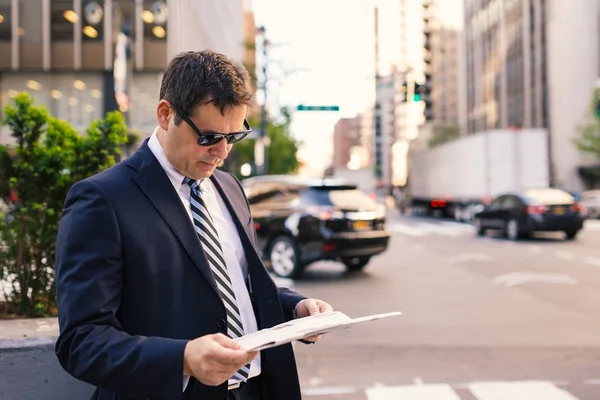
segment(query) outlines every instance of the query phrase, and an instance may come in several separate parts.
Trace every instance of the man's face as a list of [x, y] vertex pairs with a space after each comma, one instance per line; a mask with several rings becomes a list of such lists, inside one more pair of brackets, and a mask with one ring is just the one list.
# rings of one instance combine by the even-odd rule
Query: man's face
[[[176, 114], [167, 101], [162, 100], [159, 104], [157, 110], [157, 118], [162, 131], [158, 133], [158, 138], [169, 161], [180, 173], [187, 177], [198, 180], [210, 177], [218, 165], [227, 157], [232, 145], [227, 143], [224, 139], [211, 146], [201, 146], [197, 144], [199, 137], [190, 126], [183, 120], [177, 127], [174, 122]], [[188, 117], [201, 131], [226, 134], [242, 131], [247, 107], [243, 105], [225, 109], [223, 115], [219, 108], [210, 103], [198, 107], [193, 114]]]

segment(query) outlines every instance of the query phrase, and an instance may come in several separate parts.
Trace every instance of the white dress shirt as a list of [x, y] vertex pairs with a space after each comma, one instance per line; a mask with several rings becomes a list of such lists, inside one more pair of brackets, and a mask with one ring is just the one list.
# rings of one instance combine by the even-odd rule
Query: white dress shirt
[[[248, 271], [244, 250], [235, 224], [225, 204], [210, 179], [203, 179], [199, 186], [200, 192], [216, 228], [226, 264], [239, 309], [245, 334], [251, 334], [258, 330], [256, 318], [245, 282], [244, 271]], [[190, 225], [194, 225], [190, 204], [191, 187], [183, 181], [185, 176], [178, 172], [168, 160], [161, 145], [158, 140], [158, 127], [152, 135], [148, 142], [148, 146], [166, 173], [186, 210], [190, 219]], [[259, 375], [261, 371], [260, 354], [251, 362], [249, 378]], [[190, 377], [184, 376], [184, 391], [187, 386]], [[236, 381], [229, 380], [230, 385]]]

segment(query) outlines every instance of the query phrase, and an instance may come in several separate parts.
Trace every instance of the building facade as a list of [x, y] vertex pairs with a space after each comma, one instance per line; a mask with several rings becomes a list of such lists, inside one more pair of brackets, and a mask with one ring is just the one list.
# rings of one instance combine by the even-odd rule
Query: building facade
[[[27, 91], [41, 104], [45, 105], [54, 116], [66, 120], [81, 130], [108, 111], [119, 109], [125, 114], [129, 127], [144, 137], [149, 135], [155, 126], [155, 108], [158, 97], [162, 71], [171, 57], [182, 51], [210, 48], [222, 52], [239, 61], [244, 60], [244, 6], [242, 0], [219, 2], [205, 0], [0, 0], [0, 117], [6, 105], [16, 93]], [[0, 131], [0, 142], [9, 141], [8, 131]]]
[[583, 0], [572, 2], [557, 0], [466, 0], [464, 9], [466, 58], [466, 126], [469, 133], [498, 128], [546, 128], [550, 135], [548, 148], [550, 175], [550, 184], [576, 191], [585, 188], [578, 172], [579, 166], [594, 161], [581, 154], [573, 143], [580, 125], [585, 124], [595, 83], [600, 75], [599, 0]]
[[349, 168], [349, 164], [351, 160], [353, 148], [356, 146], [360, 146], [360, 117], [355, 117], [353, 118], [342, 118], [334, 125], [333, 142], [333, 161], [332, 166], [335, 168]]

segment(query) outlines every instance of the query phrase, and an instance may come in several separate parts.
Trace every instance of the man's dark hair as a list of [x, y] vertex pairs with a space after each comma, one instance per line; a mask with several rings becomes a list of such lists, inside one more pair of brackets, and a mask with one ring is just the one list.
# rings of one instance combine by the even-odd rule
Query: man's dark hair
[[168, 101], [176, 111], [175, 124], [179, 125], [181, 121], [180, 115], [191, 115], [197, 107], [204, 104], [211, 103], [218, 107], [222, 113], [227, 109], [232, 107], [249, 104], [253, 96], [251, 90], [250, 79], [247, 69], [241, 64], [235, 62], [226, 56], [211, 50], [206, 50], [197, 52], [192, 51], [180, 53], [171, 60], [164, 73], [161, 84], [160, 98]]

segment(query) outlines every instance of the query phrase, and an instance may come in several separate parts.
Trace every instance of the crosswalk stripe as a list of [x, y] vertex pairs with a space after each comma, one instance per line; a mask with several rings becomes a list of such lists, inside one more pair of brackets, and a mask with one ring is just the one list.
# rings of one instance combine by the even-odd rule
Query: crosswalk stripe
[[461, 400], [460, 398], [448, 384], [432, 384], [430, 385], [396, 386], [371, 388], [366, 390], [366, 395], [368, 400]]
[[469, 384], [468, 388], [473, 395], [479, 400], [578, 400], [575, 396], [547, 381], [523, 381], [521, 382], [480, 382]]
[[587, 230], [596, 231], [600, 231], [600, 220], [586, 220], [584, 223], [584, 231]]

